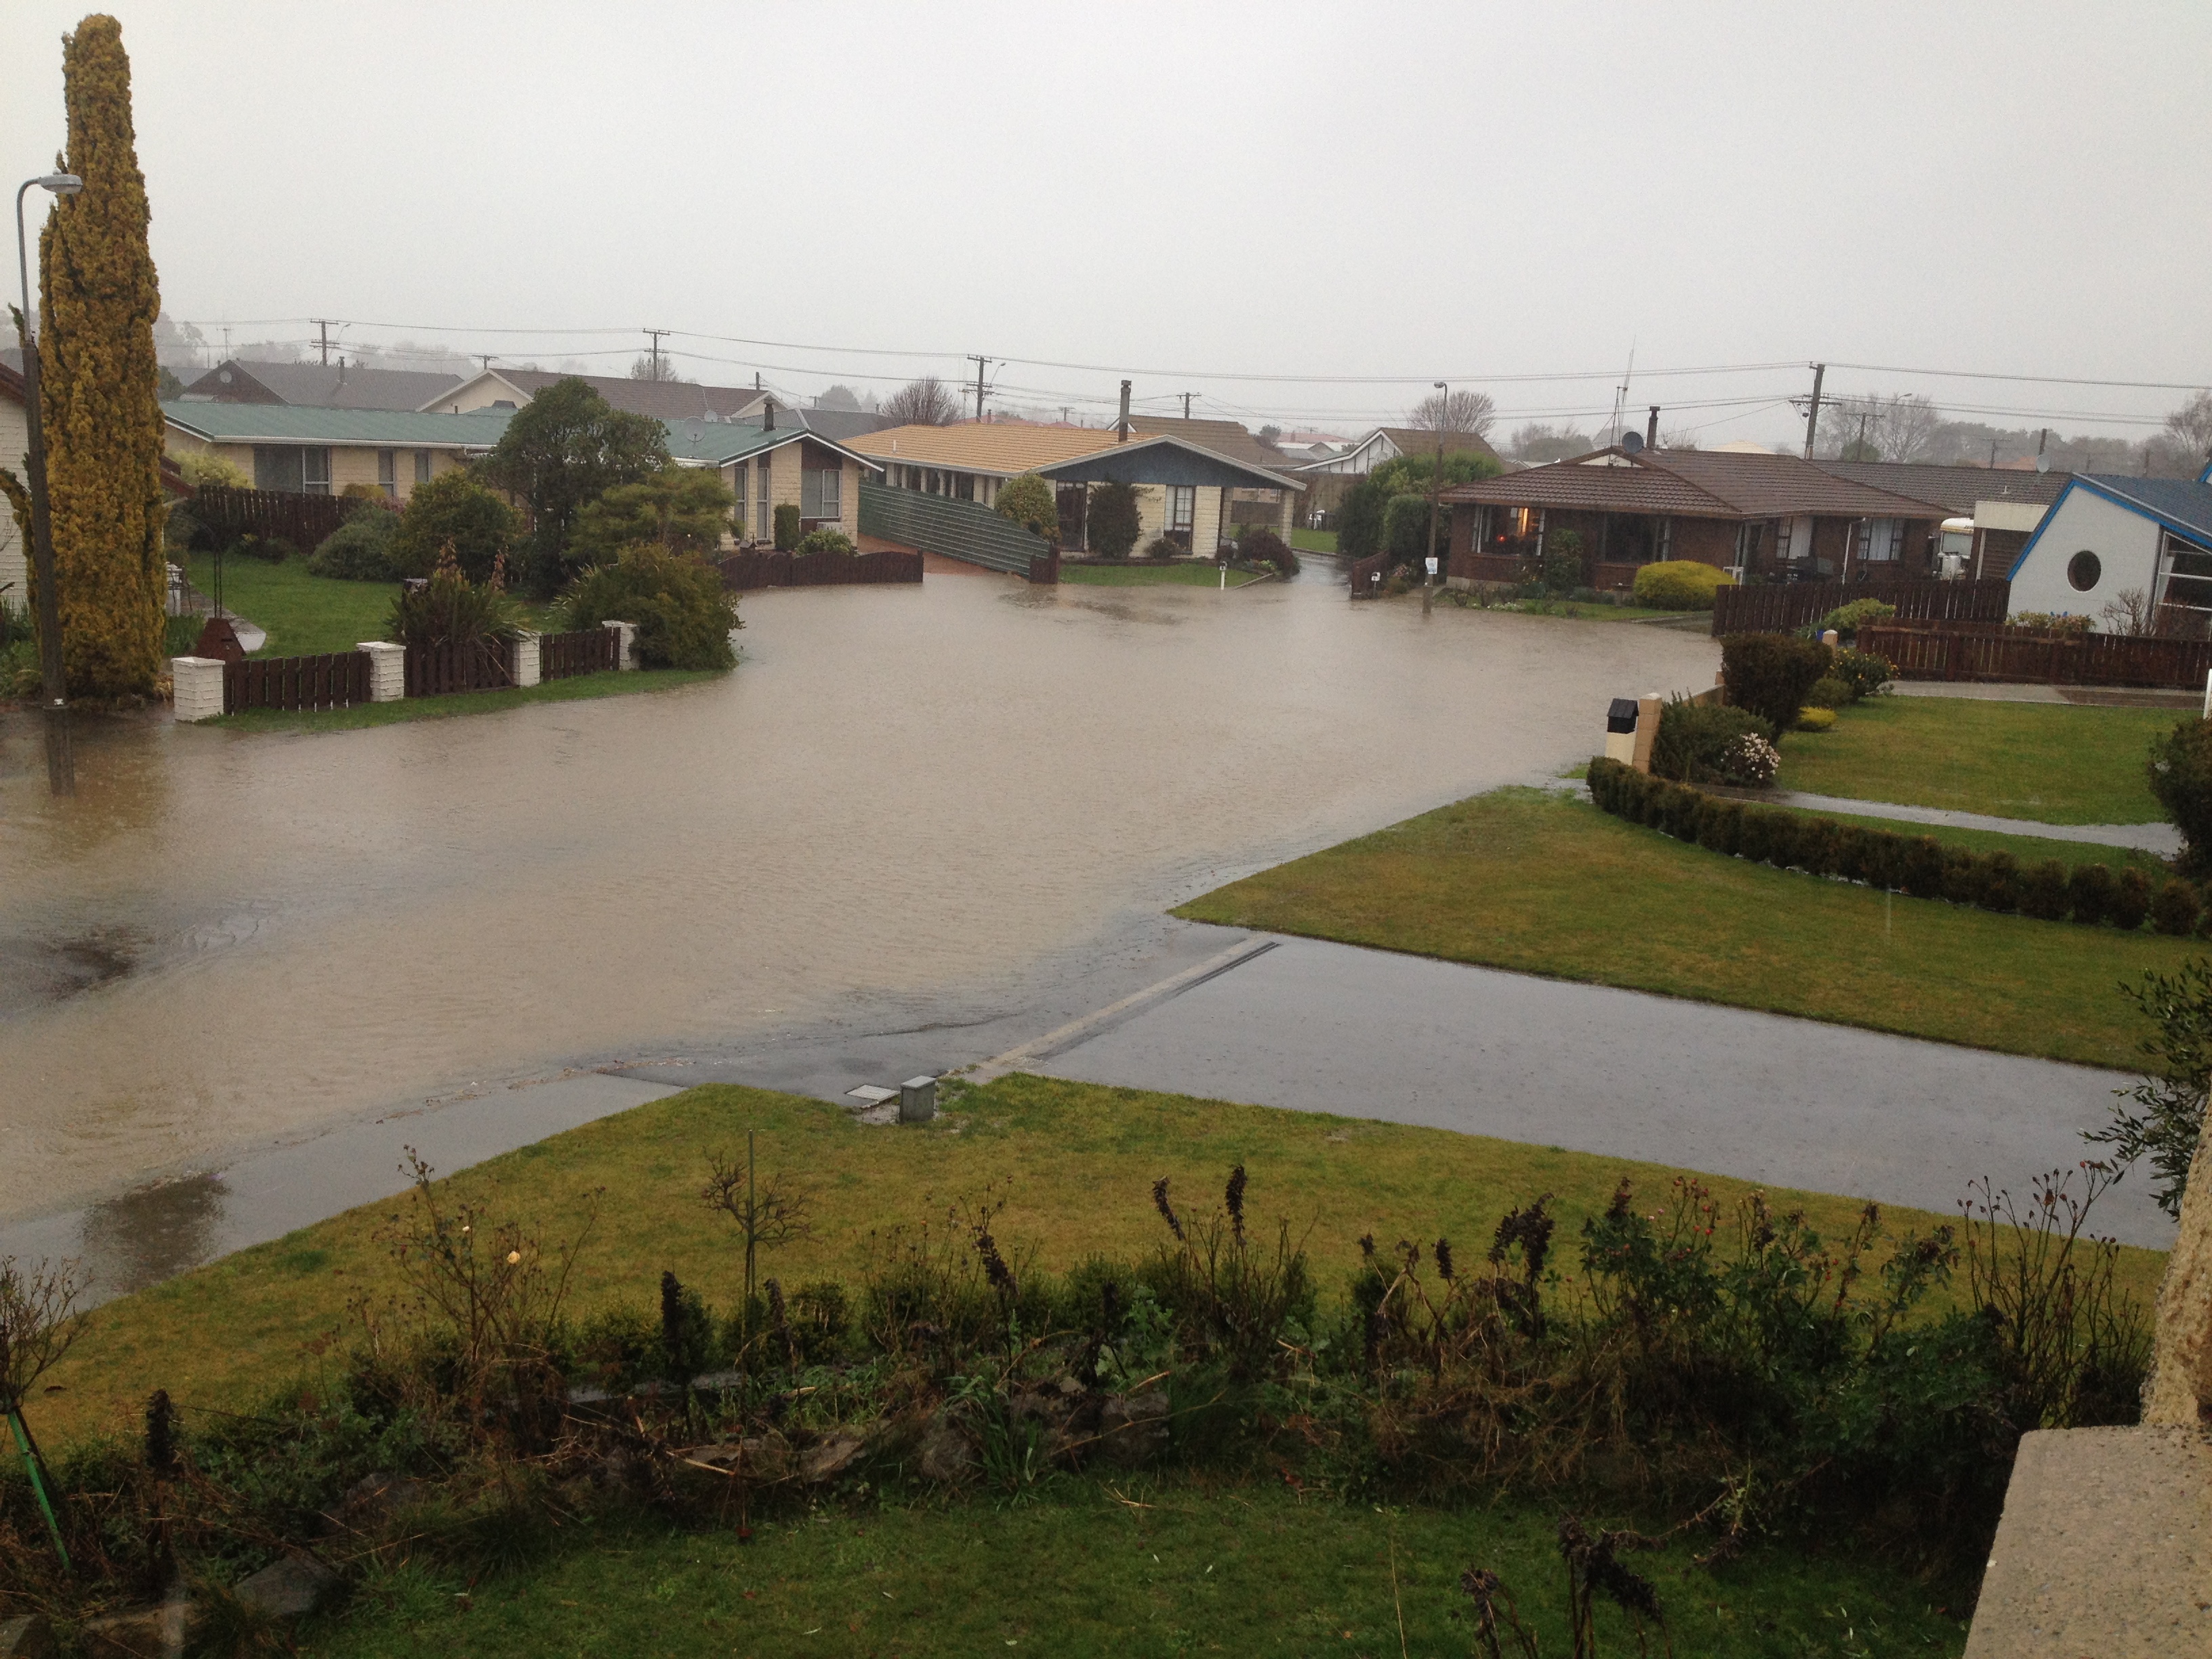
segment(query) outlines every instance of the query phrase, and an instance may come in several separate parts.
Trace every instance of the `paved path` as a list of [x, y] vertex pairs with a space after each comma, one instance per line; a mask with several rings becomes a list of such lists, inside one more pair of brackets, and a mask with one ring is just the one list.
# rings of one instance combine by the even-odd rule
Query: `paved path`
[[1709, 792], [1748, 801], [1822, 813], [1876, 817], [1939, 826], [1990, 831], [2027, 837], [2075, 842], [2136, 849], [2168, 858], [2179, 853], [2183, 844], [2179, 832], [2170, 824], [2059, 824], [1954, 811], [1791, 791], [1759, 791], [1708, 786]]
[[2093, 706], [2197, 708], [2201, 694], [2191, 690], [2002, 683], [1894, 681], [1889, 684], [1890, 693], [1905, 696]]
[[[1034, 1069], [1074, 1079], [1436, 1127], [1711, 1171], [1776, 1186], [1857, 1195], [1949, 1213], [1969, 1181], [1986, 1173], [2022, 1197], [2036, 1172], [2075, 1164], [2088, 1150], [2077, 1132], [2107, 1120], [2113, 1090], [2131, 1080], [2118, 1073], [1988, 1053], [1783, 1017], [1310, 940], [1288, 940], [1061, 1049]], [[2145, 1172], [2137, 1170], [2100, 1205], [2097, 1224], [2130, 1243], [2166, 1248], [2173, 1229], [2151, 1202]]]

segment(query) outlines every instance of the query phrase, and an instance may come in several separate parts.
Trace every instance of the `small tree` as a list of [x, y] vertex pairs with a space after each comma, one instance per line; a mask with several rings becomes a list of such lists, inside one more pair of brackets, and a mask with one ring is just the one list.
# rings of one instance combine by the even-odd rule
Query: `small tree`
[[2185, 450], [2189, 459], [2200, 468], [2209, 460], [2212, 460], [2212, 392], [2198, 391], [2185, 404], [2166, 417], [2166, 430], [2179, 445]]
[[43, 1261], [34, 1267], [21, 1267], [14, 1257], [0, 1258], [0, 1418], [5, 1418], [14, 1450], [21, 1456], [57, 1552], [65, 1568], [70, 1559], [47, 1491], [53, 1480], [22, 1416], [22, 1407], [42, 1376], [61, 1360], [83, 1328], [86, 1317], [76, 1306], [81, 1286], [68, 1267], [56, 1270]]
[[1370, 475], [1346, 489], [1337, 510], [1338, 550], [1342, 556], [1357, 560], [1369, 557], [1382, 548], [1383, 518], [1390, 494]]
[[773, 515], [773, 544], [777, 552], [788, 552], [795, 550], [802, 534], [802, 514], [798, 505], [787, 502], [775, 506]]
[[[389, 556], [396, 574], [407, 578], [428, 576], [449, 547], [462, 574], [473, 584], [488, 582], [498, 561], [511, 553], [517, 528], [516, 515], [505, 501], [465, 471], [447, 471], [416, 487], [399, 514], [397, 532], [392, 538]], [[370, 504], [356, 510], [356, 518], [386, 510]]]
[[2153, 742], [2148, 761], [2149, 788], [2185, 840], [2179, 866], [2183, 874], [2199, 877], [2212, 872], [2212, 723], [2191, 718], [2179, 721], [2169, 734]]
[[1422, 430], [1485, 436], [1495, 420], [1495, 404], [1487, 393], [1462, 390], [1431, 393], [1407, 413], [1407, 425]]
[[1427, 554], [1431, 502], [1425, 494], [1404, 493], [1391, 496], [1385, 510], [1382, 540], [1384, 552], [1391, 563], [1419, 565]]
[[781, 1176], [773, 1176], [764, 1188], [757, 1182], [755, 1137], [749, 1130], [745, 1159], [741, 1163], [718, 1154], [709, 1155], [710, 1177], [701, 1195], [708, 1208], [728, 1214], [739, 1229], [744, 1251], [744, 1296], [740, 1316], [741, 1327], [748, 1332], [756, 1291], [758, 1253], [811, 1237], [807, 1200], [803, 1194], [783, 1188]]
[[571, 562], [587, 565], [605, 562], [623, 545], [653, 540], [673, 550], [704, 555], [717, 550], [736, 507], [733, 494], [715, 471], [670, 465], [640, 482], [614, 486], [580, 512], [571, 542]]
[[947, 425], [961, 418], [961, 404], [950, 389], [937, 378], [930, 375], [908, 383], [883, 403], [879, 412], [895, 424]]
[[1125, 558], [1138, 542], [1141, 531], [1139, 500], [1135, 488], [1128, 483], [1107, 482], [1092, 487], [1087, 507], [1088, 543], [1091, 550], [1105, 557]]
[[496, 447], [479, 466], [482, 480], [521, 500], [529, 508], [532, 525], [525, 568], [526, 584], [533, 593], [551, 593], [572, 565], [569, 547], [575, 520], [584, 507], [613, 487], [645, 479], [669, 463], [665, 428], [657, 419], [615, 410], [585, 381], [570, 376], [543, 390], [512, 417]]
[[2117, 1091], [2112, 1122], [2103, 1129], [2082, 1132], [2085, 1140], [2112, 1147], [2114, 1158], [2123, 1168], [2148, 1155], [2157, 1182], [2153, 1199], [2168, 1215], [2179, 1218], [2191, 1168], [2203, 1133], [2209, 1092], [2212, 1092], [2212, 963], [2201, 957], [2190, 959], [2172, 975], [2148, 972], [2139, 985], [2120, 988], [2157, 1028], [2140, 1046], [2148, 1063], [2142, 1080], [2129, 1090]]
[[459, 645], [489, 653], [516, 637], [519, 631], [513, 603], [503, 592], [503, 569], [495, 562], [490, 579], [482, 584], [470, 582], [450, 547], [447, 548], [424, 586], [403, 591], [394, 600], [388, 624], [392, 639], [411, 648]]
[[994, 509], [1002, 516], [1021, 525], [1056, 545], [1060, 539], [1060, 531], [1056, 490], [1049, 482], [1036, 473], [1025, 473], [1009, 481], [998, 493]]

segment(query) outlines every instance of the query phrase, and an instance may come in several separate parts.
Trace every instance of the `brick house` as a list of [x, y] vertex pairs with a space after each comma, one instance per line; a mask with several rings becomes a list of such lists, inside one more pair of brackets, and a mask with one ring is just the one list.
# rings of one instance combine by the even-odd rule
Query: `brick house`
[[1447, 489], [1441, 495], [1451, 513], [1449, 580], [1461, 586], [1519, 581], [1562, 531], [1577, 536], [1588, 586], [1626, 589], [1642, 564], [1669, 559], [1695, 560], [1729, 570], [1744, 581], [1934, 577], [1942, 506], [1856, 482], [1795, 457], [1771, 453], [1615, 448]]
[[[1340, 453], [1297, 465], [1296, 474], [1309, 488], [1302, 505], [1308, 513], [1333, 513], [1340, 505], [1346, 491], [1388, 461], [1407, 457], [1434, 456], [1438, 446], [1438, 435], [1433, 429], [1380, 426]], [[1494, 449], [1479, 434], [1454, 432], [1443, 434], [1443, 447], [1448, 455], [1473, 455], [1503, 466]]]

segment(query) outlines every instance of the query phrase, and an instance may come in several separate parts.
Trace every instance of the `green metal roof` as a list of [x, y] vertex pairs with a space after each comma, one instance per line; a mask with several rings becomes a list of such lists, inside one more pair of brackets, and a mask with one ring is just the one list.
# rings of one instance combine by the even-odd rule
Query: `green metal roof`
[[783, 422], [770, 430], [754, 423], [687, 418], [664, 422], [672, 459], [718, 466], [726, 465], [804, 438], [857, 462], [865, 469], [880, 472], [883, 464], [819, 433], [794, 423], [795, 411], [782, 416]]
[[459, 415], [204, 401], [166, 401], [161, 404], [166, 421], [208, 441], [223, 443], [275, 443], [447, 448], [489, 448], [497, 443], [514, 410], [488, 410]]

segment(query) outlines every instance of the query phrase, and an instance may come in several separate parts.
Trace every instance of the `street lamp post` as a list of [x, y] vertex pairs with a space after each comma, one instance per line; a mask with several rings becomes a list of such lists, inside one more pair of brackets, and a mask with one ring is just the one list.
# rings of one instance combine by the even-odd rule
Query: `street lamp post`
[[19, 189], [15, 202], [22, 307], [23, 373], [27, 399], [28, 490], [31, 504], [33, 567], [36, 580], [42, 700], [46, 718], [46, 747], [51, 793], [58, 797], [75, 794], [74, 763], [65, 695], [58, 593], [50, 520], [40, 389], [40, 345], [31, 328], [32, 310], [22, 201], [31, 187], [41, 187], [58, 196], [71, 196], [82, 190], [82, 179], [70, 173], [55, 173], [27, 180]]
[[1442, 478], [1444, 465], [1446, 422], [1449, 418], [1449, 388], [1445, 382], [1437, 382], [1432, 385], [1438, 393], [1437, 420], [1437, 441], [1431, 493], [1431, 509], [1424, 585], [1424, 613], [1429, 612], [1433, 602], [1432, 590], [1437, 568], [1437, 537]]

